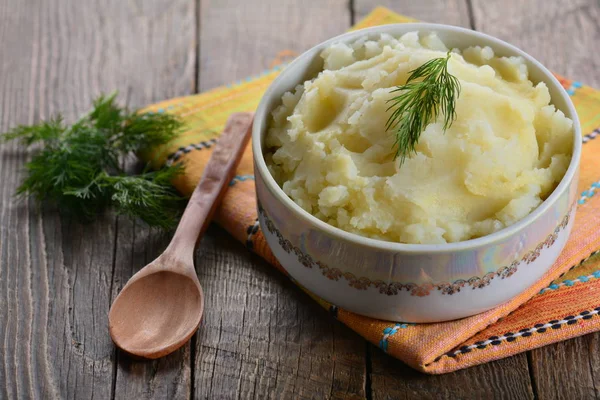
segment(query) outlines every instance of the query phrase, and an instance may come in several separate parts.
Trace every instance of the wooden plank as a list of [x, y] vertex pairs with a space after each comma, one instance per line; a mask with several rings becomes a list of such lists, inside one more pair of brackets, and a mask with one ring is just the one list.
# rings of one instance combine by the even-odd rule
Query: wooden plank
[[[566, 76], [600, 88], [600, 77], [597, 72], [597, 67], [600, 63], [600, 54], [597, 50], [597, 39], [600, 35], [600, 28], [597, 21], [600, 20], [600, 3], [586, 0], [564, 2], [540, 0], [526, 2], [514, 1], [489, 1], [473, 0], [473, 11], [477, 29], [496, 36], [521, 48], [535, 57], [550, 69]], [[529, 357], [535, 392], [539, 398], [563, 398], [567, 399], [600, 397], [599, 387], [596, 382], [600, 375], [600, 360], [597, 356], [600, 334], [595, 333], [587, 336], [548, 346], [531, 351]]]
[[206, 306], [196, 345], [194, 398], [270, 398], [275, 399], [298, 398], [327, 398], [352, 399], [365, 397], [365, 373], [364, 340], [338, 322], [287, 279], [263, 261], [253, 256], [221, 229], [214, 227], [202, 242], [201, 253], [196, 260], [200, 279], [206, 294]]
[[503, 39], [529, 53], [551, 70], [572, 79], [576, 79], [591, 86], [600, 87], [600, 76], [597, 72], [600, 64], [600, 53], [598, 49], [598, 37], [600, 37], [600, 5], [597, 1], [583, 0], [562, 1], [558, 0], [532, 0], [525, 2], [517, 0], [472, 0], [476, 29]]
[[[109, 302], [110, 272], [112, 267], [113, 219], [108, 218], [91, 227], [82, 227], [67, 219], [60, 219], [53, 212], [41, 214], [39, 209], [28, 202], [16, 202], [12, 196], [21, 177], [21, 168], [28, 155], [14, 143], [1, 147], [2, 195], [0, 222], [0, 313], [1, 373], [0, 398], [91, 398], [93, 392], [100, 397], [110, 397], [112, 374], [112, 345], [96, 324]], [[0, 45], [3, 56], [0, 63], [1, 128], [5, 130], [18, 123], [31, 123], [37, 115], [56, 111], [56, 105], [64, 101], [69, 105], [61, 104], [71, 118], [75, 112], [83, 112], [82, 104], [73, 105], [69, 96], [62, 96], [60, 74], [74, 71], [73, 61], [54, 57], [66, 43], [61, 44], [60, 19], [73, 17], [66, 4], [38, 4], [32, 0], [0, 5]], [[94, 242], [83, 238], [94, 237]]]
[[596, 333], [530, 351], [531, 369], [536, 392], [539, 398], [544, 399], [588, 399], [600, 397], [600, 391], [597, 383], [599, 362], [598, 355], [598, 341], [600, 335]]
[[[365, 369], [364, 340], [337, 322], [296, 287], [265, 263], [250, 255], [242, 246], [218, 229], [213, 229], [203, 243], [197, 262], [200, 278], [206, 293], [206, 310], [196, 343], [194, 396], [198, 398], [364, 398]], [[199, 87], [204, 90], [258, 73], [270, 68], [277, 57], [287, 58], [300, 53], [318, 42], [341, 33], [350, 27], [350, 11], [347, 2], [332, 0], [291, 1], [262, 1], [202, 0], [200, 12], [200, 54]]]
[[372, 399], [377, 400], [402, 398], [407, 399], [469, 399], [473, 398], [482, 399], [534, 399], [533, 391], [529, 380], [526, 358], [524, 354], [443, 375], [425, 375], [410, 368], [399, 361], [388, 356], [379, 349], [371, 345], [372, 375]]
[[287, 59], [299, 54], [322, 41], [342, 33], [349, 28], [351, 19], [349, 2], [338, 0], [309, 0], [305, 1], [283, 0], [250, 0], [241, 2], [236, 0], [201, 0], [199, 35], [200, 57], [199, 86], [202, 91], [259, 73], [271, 67], [277, 58]]
[[[122, 21], [128, 21], [126, 31], [119, 36], [119, 45], [133, 53], [122, 61], [132, 69], [116, 73], [131, 90], [128, 94], [130, 104], [138, 107], [169, 98], [194, 93], [196, 84], [195, 69], [197, 60], [195, 31], [197, 7], [194, 0], [163, 1], [159, 0], [122, 3], [117, 0], [112, 4], [113, 12], [121, 15]], [[114, 387], [114, 399], [149, 399], [153, 398], [188, 399], [191, 391], [191, 364], [190, 345], [188, 344], [174, 353], [155, 361], [136, 360], [118, 351]], [[112, 301], [130, 277], [141, 268], [153, 260], [166, 248], [171, 236], [148, 228], [127, 218], [119, 217], [117, 222], [115, 254], [111, 297]]]
[[358, 21], [369, 13], [377, 6], [383, 6], [388, 8], [395, 12], [424, 22], [439, 23], [461, 26], [471, 28], [471, 23], [468, 10], [468, 5], [466, 0], [451, 0], [447, 1], [435, 0], [421, 0], [417, 1], [403, 0], [354, 0], [355, 20]]
[[[4, 146], [0, 147], [0, 231], [0, 383], [0, 398], [15, 398], [35, 395], [36, 389], [30, 385], [31, 377], [36, 375], [45, 377], [49, 372], [49, 364], [42, 359], [35, 370], [30, 369], [22, 360], [28, 360], [33, 351], [29, 340], [18, 340], [18, 338], [27, 338], [35, 334], [42, 334], [46, 337], [45, 327], [48, 320], [34, 317], [32, 292], [42, 291], [45, 285], [37, 286], [41, 274], [47, 283], [46, 275], [26, 270], [29, 263], [29, 208], [27, 204], [18, 206], [14, 204], [12, 196], [20, 175], [14, 166], [26, 160], [26, 155], [17, 151], [15, 146]], [[30, 91], [32, 88], [28, 78], [29, 71], [22, 70], [16, 75], [4, 57], [0, 61], [0, 128], [4, 130], [16, 122], [23, 122], [28, 120], [33, 108], [26, 100], [11, 102], [10, 98], [17, 95], [19, 91]], [[19, 50], [18, 45], [9, 45], [9, 38], [22, 37], [29, 40], [34, 34], [25, 27], [6, 23], [7, 15], [9, 11], [15, 19], [23, 18], [27, 11], [28, 2], [21, 2], [18, 7], [9, 7], [5, 4], [0, 5], [0, 44], [5, 55], [10, 48], [14, 53], [11, 63], [26, 65], [31, 62], [31, 56]], [[38, 307], [43, 310], [47, 309], [48, 301], [40, 301]], [[14, 83], [20, 83], [20, 90], [15, 87]], [[53, 393], [53, 388], [49, 387], [46, 392]], [[32, 324], [26, 324], [24, 320], [31, 320]], [[9, 71], [15, 80], [9, 79]]]
[[[586, 341], [583, 341], [584, 346], [582, 346], [584, 350], [589, 356], [590, 369], [592, 378], [592, 382], [594, 383], [594, 389], [595, 397], [598, 398], [600, 397], [599, 391], [600, 387], [597, 382], [599, 382], [600, 376], [600, 334], [594, 333], [585, 337]], [[581, 342], [579, 338], [578, 339], [574, 339], [574, 341], [579, 341]]]
[[[28, 202], [15, 202], [12, 196], [21, 177], [21, 168], [28, 155], [14, 143], [0, 147], [0, 326], [0, 398], [63, 398], [67, 399], [110, 398], [116, 371], [115, 351], [108, 334], [106, 318], [110, 304], [115, 243], [115, 218], [109, 215], [94, 224], [84, 226], [69, 218], [62, 218], [52, 209], [42, 211]], [[136, 106], [173, 95], [189, 93], [195, 85], [194, 70], [193, 4], [188, 1], [132, 1], [125, 3], [115, 0], [105, 2], [56, 0], [43, 1], [25, 0], [16, 2], [0, 2], [0, 125], [2, 131], [19, 123], [30, 123], [60, 111], [71, 121], [86, 110], [93, 96], [117, 88]], [[181, 357], [177, 364], [187, 366], [177, 377], [164, 373], [153, 364], [147, 364], [142, 370], [159, 369], [151, 384], [157, 386], [173, 386], [187, 376], [186, 397], [189, 393], [189, 358]], [[148, 376], [140, 373], [128, 375], [125, 387], [134, 388]]]

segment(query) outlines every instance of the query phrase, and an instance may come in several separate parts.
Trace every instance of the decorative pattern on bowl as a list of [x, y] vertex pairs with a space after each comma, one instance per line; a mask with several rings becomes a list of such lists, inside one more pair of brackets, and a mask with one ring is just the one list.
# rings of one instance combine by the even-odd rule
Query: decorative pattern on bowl
[[377, 288], [380, 294], [390, 295], [396, 295], [403, 290], [409, 291], [411, 295], [420, 297], [427, 296], [435, 289], [446, 295], [451, 295], [460, 291], [463, 287], [468, 286], [474, 289], [480, 289], [489, 285], [492, 279], [497, 277], [505, 279], [513, 275], [521, 264], [529, 264], [535, 261], [540, 255], [544, 248], [550, 248], [556, 241], [558, 234], [568, 226], [570, 216], [575, 206], [563, 217], [559, 225], [547, 236], [545, 240], [537, 245], [534, 249], [527, 252], [520, 261], [513, 261], [510, 265], [502, 267], [496, 271], [488, 273], [481, 277], [474, 276], [466, 280], [460, 279], [450, 283], [426, 283], [422, 284], [393, 282], [387, 283], [380, 280], [373, 281], [365, 277], [356, 277], [352, 272], [344, 272], [337, 268], [331, 267], [320, 261], [314, 261], [313, 257], [300, 249], [283, 236], [266, 213], [258, 200], [258, 211], [264, 220], [267, 231], [276, 236], [279, 244], [286, 253], [295, 255], [300, 263], [307, 268], [318, 267], [324, 277], [337, 282], [343, 277], [350, 287], [360, 290], [365, 290], [371, 286]]

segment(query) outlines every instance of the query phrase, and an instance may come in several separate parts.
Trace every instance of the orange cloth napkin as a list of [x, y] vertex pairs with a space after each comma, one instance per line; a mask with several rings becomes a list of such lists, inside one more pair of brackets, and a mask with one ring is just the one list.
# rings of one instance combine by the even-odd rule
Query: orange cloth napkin
[[[322, 306], [328, 309], [341, 321], [384, 351], [423, 372], [436, 374], [448, 372], [508, 356], [548, 344], [600, 330], [600, 257], [592, 257], [600, 247], [600, 160], [600, 133], [600, 92], [574, 81], [558, 77], [572, 98], [581, 120], [584, 142], [579, 186], [582, 191], [574, 227], [570, 239], [557, 262], [536, 285], [504, 305], [475, 316], [449, 322], [429, 324], [408, 324], [377, 320], [348, 312], [313, 296]], [[150, 158], [156, 166], [173, 162], [184, 162], [187, 171], [173, 184], [184, 194], [191, 194], [210, 156], [211, 148], [223, 127], [229, 114], [238, 111], [253, 111], [265, 90], [281, 68], [278, 66], [258, 76], [201, 94], [169, 100], [148, 107], [145, 111], [177, 113], [185, 119], [189, 129], [174, 142], [155, 150]], [[215, 218], [231, 235], [286, 274], [285, 269], [276, 261], [266, 243], [257, 221], [251, 150], [249, 146], [234, 179]], [[412, 21], [384, 8], [377, 8], [353, 29], [376, 25]]]

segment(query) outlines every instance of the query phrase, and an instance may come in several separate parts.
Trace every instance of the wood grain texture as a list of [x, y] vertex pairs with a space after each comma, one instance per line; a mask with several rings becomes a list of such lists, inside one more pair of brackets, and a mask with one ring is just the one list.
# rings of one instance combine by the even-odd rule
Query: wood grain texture
[[552, 0], [531, 0], [527, 1], [513, 0], [472, 0], [473, 12], [476, 29], [503, 39], [529, 53], [550, 69], [569, 78], [576, 79], [591, 86], [600, 87], [600, 55], [598, 44], [600, 36], [600, 2], [596, 0], [572, 0], [568, 1]]
[[424, 22], [439, 23], [447, 24], [472, 28], [469, 16], [467, 0], [420, 0], [416, 1], [398, 0], [353, 0], [355, 12], [355, 20], [358, 21], [363, 18], [368, 14], [377, 6], [383, 6], [388, 8], [395, 12]]
[[[28, 202], [16, 202], [12, 196], [21, 177], [21, 168], [28, 154], [14, 143], [0, 147], [1, 184], [0, 227], [0, 398], [53, 398], [78, 399], [111, 397], [116, 366], [114, 348], [107, 334], [106, 315], [110, 304], [115, 243], [115, 218], [109, 215], [94, 224], [84, 226], [49, 209], [44, 212]], [[93, 96], [116, 89], [135, 106], [171, 96], [189, 93], [194, 89], [195, 47], [193, 1], [86, 1], [51, 0], [43, 1], [0, 1], [0, 126], [3, 131], [19, 123], [31, 123], [61, 111], [70, 122], [87, 109]], [[136, 379], [147, 381], [140, 373], [127, 380], [128, 387], [136, 387]], [[189, 395], [189, 381], [184, 395]]]
[[214, 227], [203, 242], [196, 263], [205, 292], [206, 309], [197, 340], [195, 367], [195, 398], [270, 398], [275, 399], [298, 398], [365, 398], [365, 371], [364, 340], [340, 324], [289, 281], [265, 262], [253, 256], [219, 228]]
[[[539, 398], [544, 399], [592, 399], [600, 397], [598, 378], [598, 334], [592, 334], [586, 336], [558, 343], [531, 351], [530, 358], [534, 386]], [[595, 364], [595, 371], [591, 368]]]
[[[174, 1], [156, 0], [149, 1], [141, 0], [122, 2], [115, 0], [111, 5], [113, 13], [119, 14], [118, 29], [126, 29], [125, 35], [115, 40], [122, 54], [124, 70], [115, 73], [121, 93], [126, 87], [128, 103], [136, 108], [171, 97], [192, 94], [196, 88], [195, 68], [196, 64], [196, 23], [197, 3], [192, 0], [178, 0]], [[113, 397], [117, 399], [148, 399], [155, 398], [188, 399], [191, 388], [191, 363], [190, 344], [172, 354], [157, 361], [138, 360], [120, 352], [116, 353], [117, 363], [114, 367]], [[113, 300], [130, 277], [142, 267], [157, 257], [167, 246], [170, 236], [148, 228], [126, 218], [119, 217], [117, 223], [111, 298]]]
[[199, 31], [200, 64], [199, 73], [199, 89], [202, 91], [259, 73], [273, 66], [273, 61], [279, 57], [288, 58], [297, 55], [324, 40], [342, 33], [350, 27], [351, 14], [348, 0], [308, 0], [304, 1], [284, 0], [249, 0], [245, 1], [233, 0], [201, 0]]

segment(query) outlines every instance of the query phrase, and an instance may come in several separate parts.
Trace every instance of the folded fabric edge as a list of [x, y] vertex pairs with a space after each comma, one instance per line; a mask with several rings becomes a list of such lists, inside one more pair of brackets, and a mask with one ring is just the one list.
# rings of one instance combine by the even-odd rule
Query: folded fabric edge
[[[454, 350], [438, 357], [432, 362], [420, 366], [424, 372], [432, 374], [442, 374], [504, 358], [545, 346], [550, 344], [580, 336], [600, 330], [600, 301], [597, 297], [600, 293], [600, 282], [596, 281], [588, 286], [583, 294], [578, 288], [571, 288], [567, 291], [560, 294], [554, 302], [560, 304], [561, 313], [551, 310], [544, 311], [542, 308], [547, 305], [545, 300], [541, 300], [536, 305], [532, 299], [503, 318], [502, 331], [480, 332]], [[532, 318], [522, 314], [531, 313], [532, 307], [539, 315]], [[552, 317], [546, 315], [551, 313]]]

